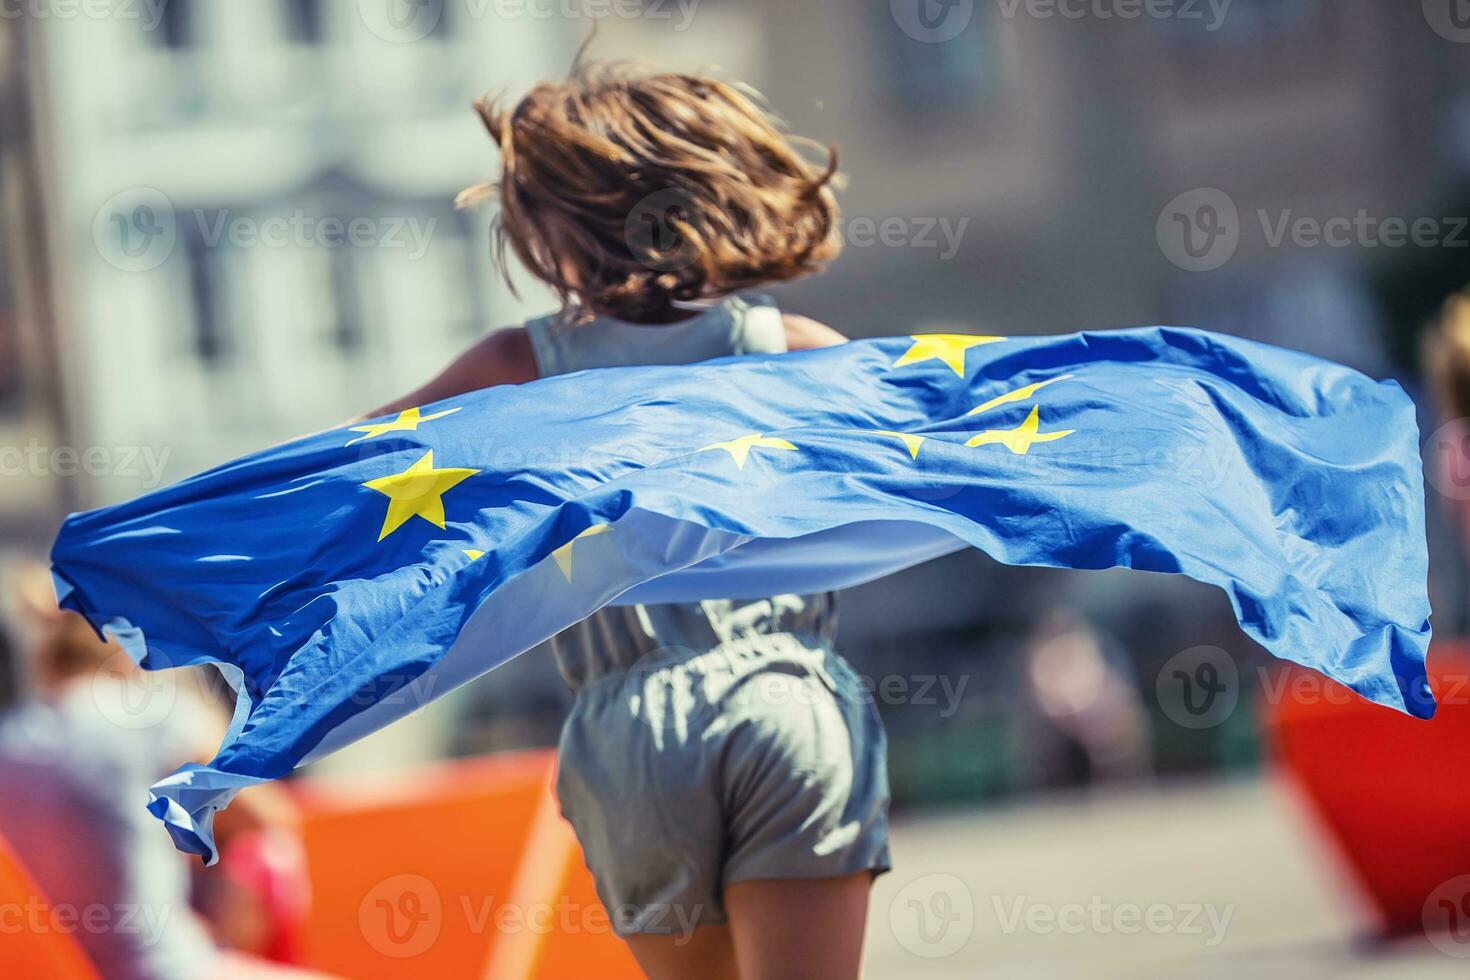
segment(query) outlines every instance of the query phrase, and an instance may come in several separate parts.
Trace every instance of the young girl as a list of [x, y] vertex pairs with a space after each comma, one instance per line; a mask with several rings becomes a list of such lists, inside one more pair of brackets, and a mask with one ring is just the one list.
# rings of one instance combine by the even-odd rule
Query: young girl
[[[551, 640], [550, 649], [576, 699], [561, 736], [557, 795], [579, 839], [601, 899], [644, 971], [653, 978], [849, 978], [858, 976], [870, 881], [889, 867], [884, 733], [869, 696], [833, 647], [834, 597], [784, 595], [755, 601], [607, 608]], [[503, 157], [501, 180], [465, 191], [461, 203], [497, 198], [496, 251], [503, 268], [506, 246], [562, 299], [561, 311], [488, 336], [422, 389], [376, 414], [387, 414], [480, 388], [609, 365], [689, 363], [734, 354], [771, 354], [843, 343], [841, 334], [813, 320], [780, 312], [767, 297], [736, 295], [742, 290], [817, 272], [836, 254], [835, 152], [816, 165], [799, 153], [813, 144], [785, 134], [742, 89], [708, 78], [583, 65], [569, 81], [539, 85], [508, 113], [483, 100], [475, 105]]]

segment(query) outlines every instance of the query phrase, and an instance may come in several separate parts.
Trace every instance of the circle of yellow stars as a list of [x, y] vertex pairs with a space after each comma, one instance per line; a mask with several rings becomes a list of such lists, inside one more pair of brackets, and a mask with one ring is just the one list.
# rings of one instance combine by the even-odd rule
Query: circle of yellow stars
[[[437, 467], [430, 449], [404, 470], [367, 481], [361, 485], [388, 498], [388, 505], [378, 538], [380, 542], [417, 517], [442, 530], [447, 528], [443, 495], [481, 471], [473, 468]], [[938, 361], [964, 379], [968, 350], [1003, 341], [1006, 337], [954, 334], [912, 335], [910, 347], [891, 365], [892, 369]], [[968, 438], [965, 447], [1002, 446], [1015, 455], [1027, 455], [1034, 445], [1055, 442], [1073, 434], [1075, 429], [1042, 431], [1039, 404], [1033, 404], [1024, 421], [1013, 429], [986, 429]], [[743, 470], [755, 450], [797, 452], [800, 448], [784, 438], [764, 433], [749, 433], [702, 447], [695, 452], [725, 452], [738, 470]], [[363, 433], [346, 444], [351, 445], [397, 432], [415, 432], [419, 426], [458, 412], [457, 406], [424, 414], [418, 407], [401, 411], [393, 419], [350, 427], [350, 431]], [[1044, 388], [1073, 378], [1066, 374], [1009, 390], [968, 411], [967, 416], [976, 416], [1008, 404], [1034, 400]], [[574, 543], [612, 530], [606, 523], [589, 526], [549, 554], [567, 582], [572, 582]], [[853, 430], [900, 441], [915, 461], [928, 437], [885, 429]], [[476, 549], [460, 549], [470, 562], [482, 558], [486, 552]]]

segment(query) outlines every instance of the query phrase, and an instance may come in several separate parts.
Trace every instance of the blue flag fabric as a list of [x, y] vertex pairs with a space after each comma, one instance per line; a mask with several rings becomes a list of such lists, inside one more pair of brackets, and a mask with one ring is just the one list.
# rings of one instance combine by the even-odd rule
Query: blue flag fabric
[[608, 604], [742, 598], [848, 587], [968, 545], [1010, 564], [1178, 572], [1226, 590], [1244, 630], [1276, 655], [1319, 670], [1371, 700], [1428, 718], [1435, 707], [1424, 673], [1429, 633], [1423, 489], [1413, 404], [1398, 387], [1298, 353], [1188, 329], [1152, 328], [1034, 338], [933, 335], [872, 340], [794, 354], [729, 358], [698, 365], [604, 369], [481, 391], [270, 448], [121, 505], [69, 517], [52, 550], [61, 601], [118, 638], [146, 669], [217, 662], [239, 692], [234, 723], [211, 764], [187, 767], [155, 786], [149, 804], [182, 849], [213, 859], [212, 814], [243, 787], [273, 778], [393, 721]]

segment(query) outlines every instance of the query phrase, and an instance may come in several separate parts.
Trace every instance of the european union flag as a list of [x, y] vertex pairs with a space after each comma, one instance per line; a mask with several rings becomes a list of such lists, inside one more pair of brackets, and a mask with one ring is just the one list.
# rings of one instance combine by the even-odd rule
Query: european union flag
[[268, 449], [125, 504], [69, 517], [54, 546], [53, 563], [63, 603], [114, 634], [148, 670], [214, 661], [238, 688], [237, 716], [217, 757], [158, 783], [149, 804], [183, 849], [214, 858], [211, 818], [241, 787], [273, 778], [360, 737], [496, 666], [606, 604], [751, 597], [848, 587], [969, 545], [1011, 564], [1178, 572], [1226, 590], [1244, 630], [1278, 656], [1318, 669], [1367, 698], [1427, 718], [1434, 707], [1423, 664], [1430, 636], [1421, 467], [1413, 405], [1398, 387], [1301, 354], [1193, 330], [1152, 328], [1040, 338], [933, 335], [872, 340], [801, 353], [724, 359], [694, 366], [615, 368], [484, 390]]

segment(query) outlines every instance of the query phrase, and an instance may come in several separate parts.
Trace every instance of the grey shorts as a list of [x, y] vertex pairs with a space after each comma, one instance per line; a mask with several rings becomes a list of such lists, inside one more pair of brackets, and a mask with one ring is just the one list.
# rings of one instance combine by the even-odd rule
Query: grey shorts
[[884, 732], [870, 696], [846, 662], [829, 650], [810, 648], [783, 634], [731, 642], [710, 652], [660, 651], [593, 679], [581, 688], [561, 734], [557, 788], [562, 814], [572, 823], [617, 934], [685, 935], [697, 926], [725, 921], [723, 886], [744, 880], [831, 877], [890, 869], [887, 822], [889, 798]]

